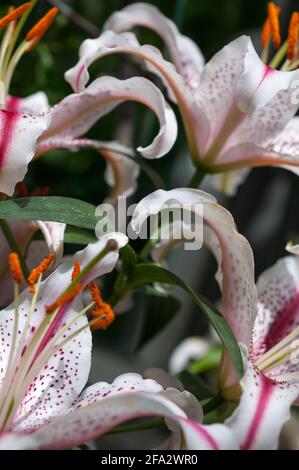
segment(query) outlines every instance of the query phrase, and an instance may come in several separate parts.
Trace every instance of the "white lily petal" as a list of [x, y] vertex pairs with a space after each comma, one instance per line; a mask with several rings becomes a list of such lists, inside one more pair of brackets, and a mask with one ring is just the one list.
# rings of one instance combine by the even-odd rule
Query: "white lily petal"
[[257, 370], [249, 362], [246, 375], [242, 383], [244, 391], [239, 405], [231, 417], [224, 423], [230, 428], [242, 450], [272, 450], [277, 449], [279, 436], [284, 423], [290, 418], [290, 408], [295, 399], [298, 394], [298, 386], [290, 386], [273, 382]]
[[49, 104], [47, 96], [44, 92], [40, 91], [40, 92], [35, 93], [24, 98], [21, 98], [13, 96], [8, 96], [6, 103], [6, 109], [9, 111], [27, 113], [34, 115], [40, 115], [46, 112], [49, 108]]
[[171, 203], [171, 207], [183, 208], [184, 210], [194, 212], [197, 216], [202, 217], [204, 222], [209, 225], [217, 237], [222, 251], [223, 288], [222, 293], [222, 312], [240, 342], [249, 344], [254, 321], [256, 314], [256, 290], [254, 280], [254, 267], [252, 251], [247, 240], [237, 232], [232, 216], [227, 210], [220, 206], [212, 196], [199, 190], [183, 188], [169, 191], [158, 190], [141, 200], [134, 211], [131, 224], [133, 229], [139, 233], [144, 222], [150, 215], [157, 214]]
[[28, 165], [34, 156], [36, 148], [36, 143], [38, 138], [46, 128], [48, 123], [48, 118], [44, 116], [36, 116], [1, 110], [0, 116], [0, 191], [10, 196], [13, 195], [15, 186], [18, 182], [23, 180], [26, 173]]
[[[237, 103], [240, 110], [245, 113], [252, 114], [253, 112], [262, 108], [266, 105], [280, 92], [285, 90], [288, 92], [279, 97], [283, 105], [285, 100], [288, 100], [287, 105], [294, 110], [293, 115], [298, 106], [291, 98], [294, 91], [294, 85], [298, 81], [299, 75], [299, 71], [286, 72], [275, 70], [262, 62], [255, 50], [251, 42], [248, 42], [248, 49], [244, 62], [244, 71], [238, 79], [237, 92]], [[280, 106], [279, 101], [275, 106]]]
[[[78, 396], [87, 381], [90, 367], [91, 355], [91, 336], [90, 329], [86, 328], [58, 351], [39, 372], [35, 380], [30, 386], [22, 401], [14, 422], [15, 429], [31, 429], [49, 420], [50, 417], [65, 411]], [[64, 291], [70, 284], [73, 267], [73, 261], [70, 259], [61, 264], [40, 286], [39, 295], [34, 314], [30, 322], [27, 341], [30, 339], [46, 315], [45, 307], [52, 304]], [[14, 304], [1, 311], [0, 317], [1, 357], [1, 382], [7, 372], [9, 355], [12, 342], [12, 336], [15, 314], [15, 308]], [[89, 245], [75, 256], [83, 269], [91, 260], [105, 248], [108, 240], [116, 240], [119, 249], [129, 241], [125, 235], [117, 233], [103, 235], [98, 242]], [[41, 351], [61, 325], [70, 320], [83, 308], [81, 300], [78, 298], [65, 306], [45, 333], [42, 344]], [[118, 259], [118, 250], [107, 254], [88, 274], [81, 282], [86, 285], [91, 280], [111, 271], [115, 266]], [[31, 296], [28, 291], [24, 291], [19, 298], [19, 334], [16, 341], [16, 347], [19, 344], [31, 303]], [[66, 331], [64, 339], [78, 329], [87, 325], [86, 316], [82, 316]]]
[[236, 448], [229, 429], [222, 425], [214, 425], [206, 427], [188, 419], [185, 414], [177, 405], [167, 398], [156, 393], [146, 393], [139, 392], [115, 396], [77, 410], [62, 417], [57, 418], [34, 434], [35, 439], [40, 448], [49, 449], [59, 449], [68, 448], [99, 436], [107, 432], [114, 427], [124, 422], [138, 417], [151, 416], [159, 416], [176, 421], [179, 425], [184, 439], [184, 448], [192, 450], [205, 449]]
[[204, 59], [202, 54], [197, 45], [189, 38], [181, 34], [175, 24], [160, 12], [159, 9], [152, 5], [144, 3], [136, 3], [126, 7], [119, 11], [111, 15], [104, 25], [104, 30], [112, 30], [118, 33], [130, 30], [137, 26], [147, 27], [159, 35], [163, 40], [167, 48], [171, 61], [175, 64], [178, 71], [184, 78], [186, 84], [192, 88], [198, 88], [201, 73], [204, 65]]
[[192, 360], [199, 359], [207, 354], [211, 347], [211, 342], [204, 338], [196, 337], [190, 337], [185, 339], [175, 348], [170, 357], [169, 362], [169, 369], [172, 374], [176, 374], [186, 369], [188, 365]]
[[[299, 258], [291, 255], [280, 260], [273, 266], [264, 272], [260, 277], [257, 284], [259, 297], [258, 312], [255, 324], [253, 343], [253, 357], [256, 359], [276, 345], [294, 330], [299, 324], [298, 296], [299, 274]], [[290, 358], [290, 360], [286, 360], [276, 367], [272, 369], [268, 375], [274, 376], [289, 373], [298, 372], [298, 364]]]
[[133, 100], [148, 106], [156, 115], [160, 124], [160, 131], [152, 143], [147, 147], [139, 147], [138, 151], [147, 158], [158, 158], [168, 153], [174, 144], [177, 136], [177, 123], [174, 113], [165, 101], [163, 96], [159, 89], [147, 79], [139, 77], [135, 77], [127, 80], [119, 80], [112, 77], [101, 77], [92, 82], [87, 89], [80, 93], [70, 95], [52, 108], [51, 115], [51, 124], [39, 140], [40, 144], [51, 138], [76, 137], [83, 135], [102, 117], [127, 100]]

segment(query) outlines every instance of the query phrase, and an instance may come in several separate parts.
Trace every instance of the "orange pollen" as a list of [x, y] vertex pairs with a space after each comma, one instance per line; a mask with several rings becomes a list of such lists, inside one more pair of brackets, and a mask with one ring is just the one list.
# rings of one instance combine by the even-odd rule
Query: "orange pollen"
[[33, 295], [35, 292], [35, 285], [40, 275], [46, 271], [49, 267], [54, 259], [54, 254], [50, 253], [40, 264], [37, 268], [33, 269], [28, 278], [27, 281], [29, 285], [29, 290]]
[[99, 290], [93, 281], [88, 284], [88, 286], [93, 300], [95, 304], [95, 308], [91, 314], [92, 319], [91, 325], [92, 329], [106, 330], [111, 324], [115, 319], [116, 315], [109, 304], [104, 302], [102, 298]]
[[269, 2], [271, 3], [268, 3], [268, 17], [270, 28], [272, 38], [274, 46], [277, 50], [280, 47], [281, 43], [281, 35], [280, 31], [279, 14], [280, 10], [273, 2]]
[[82, 289], [82, 285], [79, 283], [75, 285], [75, 286], [68, 290], [59, 297], [58, 298], [54, 303], [48, 306], [46, 306], [46, 314], [50, 314], [56, 311], [56, 309], [62, 306], [71, 301], [80, 293]]
[[80, 273], [81, 270], [79, 261], [77, 260], [75, 260], [74, 263], [73, 271], [72, 273], [71, 280], [74, 281]]
[[32, 7], [32, 3], [31, 2], [27, 2], [17, 8], [11, 9], [10, 8], [8, 14], [1, 18], [0, 21], [0, 29], [4, 27], [11, 22], [16, 20], [24, 14], [28, 9]]
[[288, 60], [292, 61], [296, 58], [295, 57], [297, 50], [298, 43], [299, 29], [299, 13], [295, 11], [292, 15], [289, 26], [288, 35]]
[[23, 273], [20, 262], [19, 257], [16, 253], [13, 252], [9, 254], [8, 261], [12, 277], [14, 279], [15, 283], [19, 285], [22, 283], [23, 277]]
[[33, 41], [32, 45], [26, 50], [28, 51], [30, 50], [37, 45], [46, 32], [50, 27], [53, 22], [55, 17], [59, 11], [58, 8], [54, 7], [51, 9], [30, 29], [25, 38], [25, 41], [29, 42]]

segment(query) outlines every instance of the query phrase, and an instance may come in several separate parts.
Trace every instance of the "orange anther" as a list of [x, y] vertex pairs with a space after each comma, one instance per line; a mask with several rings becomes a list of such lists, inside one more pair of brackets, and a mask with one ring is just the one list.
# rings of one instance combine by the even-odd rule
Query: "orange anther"
[[79, 261], [77, 260], [75, 260], [74, 263], [73, 271], [72, 273], [71, 280], [74, 281], [78, 275], [79, 275], [81, 270]]
[[299, 27], [299, 13], [295, 11], [292, 15], [289, 26], [288, 35], [288, 60], [293, 61], [295, 58], [297, 50], [298, 45]]
[[49, 267], [54, 259], [54, 254], [50, 253], [40, 264], [37, 268], [33, 269], [28, 278], [27, 281], [29, 285], [29, 291], [32, 293], [36, 292], [35, 291], [35, 285], [40, 275], [46, 271]]
[[273, 42], [275, 48], [277, 49], [280, 47], [281, 43], [280, 25], [279, 20], [279, 13], [280, 11], [276, 5], [272, 2], [268, 3], [268, 18], [270, 27], [271, 35]]
[[27, 2], [22, 5], [16, 8], [11, 9], [10, 7], [8, 14], [1, 18], [0, 21], [0, 29], [4, 27], [8, 24], [16, 20], [24, 14], [28, 9], [32, 7], [32, 3], [31, 2]]
[[70, 302], [80, 293], [82, 289], [82, 285], [79, 283], [72, 288], [68, 290], [59, 297], [58, 298], [54, 303], [48, 306], [46, 306], [46, 314], [50, 314], [56, 311], [56, 309]]
[[8, 257], [8, 261], [12, 277], [14, 279], [15, 283], [19, 285], [22, 283], [23, 277], [23, 273], [20, 262], [19, 257], [16, 253], [12, 252], [13, 253], [10, 253]]
[[115, 319], [115, 314], [110, 305], [104, 302], [101, 296], [100, 292], [95, 283], [91, 282], [88, 285], [90, 290], [92, 298], [95, 304], [95, 308], [91, 314], [92, 319], [91, 326], [94, 329], [106, 330], [111, 324]]
[[31, 44], [27, 50], [28, 51], [35, 47], [39, 42], [51, 25], [53, 21], [59, 10], [55, 7], [54, 7], [48, 11], [29, 31], [26, 36], [25, 39], [27, 42], [31, 42]]

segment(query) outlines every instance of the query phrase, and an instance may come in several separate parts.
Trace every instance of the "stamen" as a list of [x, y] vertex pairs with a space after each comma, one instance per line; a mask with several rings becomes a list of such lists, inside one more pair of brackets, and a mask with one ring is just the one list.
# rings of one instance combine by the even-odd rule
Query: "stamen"
[[280, 25], [279, 20], [279, 12], [276, 5], [272, 2], [268, 3], [268, 17], [271, 33], [272, 38], [274, 46], [277, 50], [280, 47], [281, 43]]
[[16, 20], [24, 14], [28, 9], [32, 8], [32, 4], [31, 2], [27, 2], [25, 3], [19, 7], [14, 9], [10, 9], [10, 10], [7, 15], [0, 19], [0, 29], [4, 27], [11, 22]]
[[54, 312], [60, 307], [71, 301], [80, 293], [82, 289], [82, 285], [79, 283], [68, 290], [59, 297], [53, 304], [46, 306], [46, 314], [50, 314]]
[[13, 252], [9, 254], [8, 261], [12, 277], [14, 279], [15, 283], [19, 285], [21, 284], [24, 277], [20, 262], [20, 260], [17, 254]]
[[269, 19], [267, 18], [263, 25], [261, 37], [261, 42], [262, 48], [265, 48], [267, 45], [271, 37], [271, 29]]
[[26, 43], [27, 42], [32, 42], [32, 44], [28, 47], [27, 52], [29, 51], [37, 45], [50, 27], [53, 22], [55, 17], [59, 11], [58, 8], [54, 7], [48, 11], [30, 30], [27, 34], [25, 38]]
[[78, 275], [79, 275], [81, 271], [80, 264], [78, 260], [75, 260], [74, 263], [73, 271], [72, 273], [71, 280], [74, 281]]
[[50, 253], [40, 264], [37, 268], [33, 269], [29, 276], [27, 280], [29, 285], [29, 291], [33, 294], [35, 291], [35, 285], [39, 278], [41, 274], [43, 274], [49, 267], [54, 259], [54, 254]]
[[292, 15], [289, 26], [288, 35], [288, 60], [292, 62], [296, 57], [298, 43], [299, 29], [299, 13], [295, 11]]
[[94, 282], [89, 282], [88, 286], [90, 290], [92, 298], [95, 304], [95, 309], [92, 311], [91, 316], [93, 320], [90, 325], [93, 329], [97, 329], [106, 330], [111, 324], [115, 319], [116, 315], [109, 304], [104, 302], [102, 298], [99, 290]]

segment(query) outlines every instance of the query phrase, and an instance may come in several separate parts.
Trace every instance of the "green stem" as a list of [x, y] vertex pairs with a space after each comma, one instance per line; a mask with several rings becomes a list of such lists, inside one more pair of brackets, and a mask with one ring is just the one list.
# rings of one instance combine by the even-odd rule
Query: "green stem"
[[188, 185], [189, 188], [198, 188], [202, 182], [206, 174], [204, 170], [202, 169], [197, 169], [191, 179]]
[[160, 418], [156, 418], [151, 420], [144, 423], [132, 424], [120, 426], [117, 427], [108, 432], [107, 434], [115, 434], [129, 432], [134, 432], [143, 430], [147, 430], [151, 429], [160, 428], [164, 426], [164, 420]]
[[9, 226], [5, 220], [0, 220], [0, 228], [1, 228], [4, 235], [11, 250], [17, 254], [20, 260], [21, 266], [25, 277], [28, 278], [28, 277], [30, 273], [28, 269], [23, 256]]

